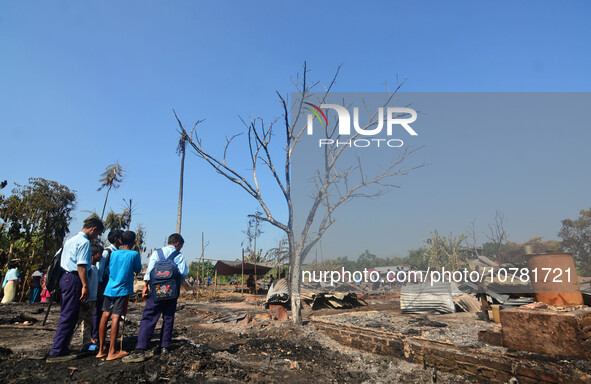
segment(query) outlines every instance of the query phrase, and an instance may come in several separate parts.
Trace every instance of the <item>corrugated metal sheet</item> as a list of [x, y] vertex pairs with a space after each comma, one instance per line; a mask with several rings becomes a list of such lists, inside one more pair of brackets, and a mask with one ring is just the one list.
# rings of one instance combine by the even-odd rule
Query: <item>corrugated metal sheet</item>
[[430, 312], [451, 313], [455, 312], [455, 307], [452, 295], [452, 288], [450, 283], [425, 283], [421, 284], [412, 284], [401, 287], [401, 308], [403, 313], [415, 313]]
[[454, 298], [454, 302], [463, 310], [466, 312], [470, 312], [475, 313], [481, 311], [481, 302], [475, 297], [469, 294], [462, 294], [462, 295]]
[[265, 305], [266, 307], [270, 304], [284, 304], [288, 303], [289, 299], [289, 289], [288, 284], [286, 279], [281, 279], [274, 282], [271, 286], [267, 294]]
[[282, 279], [275, 281], [271, 286], [267, 295], [267, 300], [271, 296], [275, 294], [288, 294], [289, 292], [288, 284], [286, 279]]
[[[353, 292], [326, 292], [321, 288], [315, 288], [311, 285], [303, 285], [300, 294], [301, 300], [313, 309], [326, 308], [351, 308], [359, 306], [368, 305], [362, 300]], [[273, 304], [287, 304], [289, 300], [289, 291], [286, 279], [282, 279], [275, 282], [271, 287], [267, 295], [266, 306]]]
[[[509, 300], [510, 295], [496, 292], [495, 290], [489, 287], [485, 287], [486, 289], [486, 294], [490, 297], [498, 302], [498, 303], [502, 304], [508, 300]], [[479, 292], [478, 286], [476, 284], [469, 282], [464, 282], [459, 286], [460, 290], [466, 293], [475, 293]]]

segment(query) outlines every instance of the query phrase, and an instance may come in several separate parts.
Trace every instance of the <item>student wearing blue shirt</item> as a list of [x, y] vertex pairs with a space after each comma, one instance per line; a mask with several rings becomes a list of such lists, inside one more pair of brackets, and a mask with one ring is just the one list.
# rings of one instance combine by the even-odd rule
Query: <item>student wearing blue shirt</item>
[[121, 244], [121, 238], [123, 231], [118, 229], [115, 229], [110, 231], [107, 237], [110, 245], [104, 249], [101, 260], [97, 262], [98, 274], [98, 290], [93, 322], [92, 333], [92, 341], [94, 344], [98, 344], [99, 332], [99, 327], [103, 311], [103, 297], [105, 288], [108, 282], [108, 265], [110, 260], [110, 256], [113, 252], [118, 250]]
[[[99, 358], [106, 357], [107, 361], [125, 357], [128, 353], [122, 350], [116, 353], [115, 349], [120, 319], [126, 313], [129, 295], [133, 294], [134, 290], [134, 273], [141, 273], [141, 259], [138, 252], [131, 250], [135, 243], [136, 236], [134, 232], [130, 231], [124, 231], [121, 237], [121, 244], [120, 249], [111, 253], [109, 264], [109, 279], [104, 292], [103, 313], [100, 324], [99, 333], [99, 354], [95, 357]], [[106, 341], [107, 324], [110, 317], [111, 319], [111, 336], [109, 349], [107, 354]]]
[[87, 273], [91, 268], [91, 250], [90, 241], [96, 239], [103, 231], [103, 222], [97, 218], [91, 218], [86, 221], [81, 232], [66, 241], [63, 248], [61, 259], [61, 267], [63, 271], [59, 284], [61, 293], [60, 316], [50, 354], [46, 361], [49, 363], [73, 360], [79, 356], [70, 352], [68, 347], [79, 317], [81, 302], [86, 302], [90, 294]]

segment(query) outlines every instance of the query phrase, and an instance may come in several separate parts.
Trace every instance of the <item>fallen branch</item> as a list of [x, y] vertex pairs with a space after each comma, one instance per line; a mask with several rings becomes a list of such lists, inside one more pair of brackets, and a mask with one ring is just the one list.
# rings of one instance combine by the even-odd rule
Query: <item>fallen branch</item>
[[20, 329], [37, 330], [51, 331], [55, 332], [56, 328], [40, 326], [28, 325], [15, 325], [9, 324], [7, 325], [0, 325], [0, 328]]

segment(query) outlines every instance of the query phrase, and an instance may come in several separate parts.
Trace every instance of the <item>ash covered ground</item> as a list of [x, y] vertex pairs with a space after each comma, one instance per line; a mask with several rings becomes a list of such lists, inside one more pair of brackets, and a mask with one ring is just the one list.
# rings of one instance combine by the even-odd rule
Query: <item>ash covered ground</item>
[[[311, 325], [295, 326], [290, 322], [271, 321], [265, 311], [261, 297], [228, 295], [198, 301], [188, 297], [179, 301], [171, 356], [166, 357], [155, 354], [143, 363], [125, 364], [120, 361], [106, 361], [96, 358], [93, 353], [88, 353], [75, 360], [63, 363], [47, 364], [44, 359], [50, 350], [59, 313], [59, 307], [52, 308], [46, 327], [40, 327], [47, 304], [12, 304], [0, 306], [0, 356], [0, 383], [45, 383], [50, 382], [101, 383], [107, 382], [126, 383], [241, 383], [245, 382], [286, 383], [433, 383], [434, 371], [400, 360], [376, 355], [341, 346]], [[131, 351], [135, 345], [143, 306], [142, 302], [131, 303], [125, 327], [124, 349]], [[374, 307], [370, 306], [355, 310], [341, 311], [328, 310], [314, 311], [314, 315], [354, 312], [378, 308], [393, 308], [386, 302], [376, 302]], [[436, 382], [441, 383], [469, 383], [467, 379], [438, 371]], [[237, 323], [234, 319], [248, 312], [253, 320], [249, 324]], [[77, 330], [71, 345], [73, 349], [80, 349], [81, 337]], [[159, 333], [158, 327], [152, 341], [153, 352], [158, 343]], [[304, 319], [313, 313], [306, 309]], [[33, 325], [21, 325], [26, 321]]]

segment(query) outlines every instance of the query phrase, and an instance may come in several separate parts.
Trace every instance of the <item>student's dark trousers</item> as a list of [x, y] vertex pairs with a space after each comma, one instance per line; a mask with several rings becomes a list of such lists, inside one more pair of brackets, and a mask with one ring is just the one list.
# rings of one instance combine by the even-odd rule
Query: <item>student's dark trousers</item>
[[77, 273], [68, 272], [64, 272], [60, 280], [59, 284], [61, 292], [60, 316], [50, 354], [50, 356], [57, 356], [67, 354], [69, 345], [79, 316], [80, 308], [80, 298], [82, 291], [82, 283], [80, 278]]
[[98, 287], [97, 299], [94, 312], [92, 332], [91, 333], [91, 338], [98, 341], [99, 335], [99, 327], [101, 319], [103, 312], [102, 310], [104, 298], [103, 295], [106, 284], [100, 283], [99, 282]]
[[147, 299], [140, 324], [140, 328], [138, 334], [138, 341], [136, 347], [138, 349], [147, 350], [156, 325], [161, 313], [163, 318], [163, 323], [161, 333], [161, 337], [160, 346], [163, 348], [169, 348], [171, 343], [174, 324], [174, 320], [176, 309], [177, 299], [154, 302], [151, 295]]
[[36, 303], [40, 301], [40, 298], [41, 288], [31, 288], [30, 299], [30, 303]]

